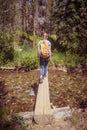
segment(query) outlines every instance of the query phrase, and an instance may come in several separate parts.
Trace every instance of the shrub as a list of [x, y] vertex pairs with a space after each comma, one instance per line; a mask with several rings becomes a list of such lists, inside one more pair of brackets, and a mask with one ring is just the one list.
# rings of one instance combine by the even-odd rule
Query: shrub
[[28, 52], [24, 51], [18, 52], [17, 50], [15, 53], [15, 60], [14, 65], [17, 66], [28, 67], [26, 68], [33, 69], [38, 68], [39, 64], [37, 56], [37, 54], [36, 50], [31, 50], [33, 51], [28, 51], [30, 52], [26, 51]]
[[87, 62], [86, 58], [87, 59], [86, 57], [78, 55], [79, 54], [72, 54], [69, 52], [68, 51], [63, 53], [60, 53], [56, 50], [54, 50], [52, 54], [52, 58], [55, 65], [55, 66], [62, 65], [67, 65], [69, 67], [76, 67], [78, 63], [82, 63], [80, 64], [84, 63], [85, 66]]
[[14, 50], [12, 45], [13, 39], [14, 41], [13, 35], [6, 31], [2, 31], [4, 32], [0, 31], [0, 64], [4, 64], [8, 62], [8, 61], [12, 61], [14, 58]]

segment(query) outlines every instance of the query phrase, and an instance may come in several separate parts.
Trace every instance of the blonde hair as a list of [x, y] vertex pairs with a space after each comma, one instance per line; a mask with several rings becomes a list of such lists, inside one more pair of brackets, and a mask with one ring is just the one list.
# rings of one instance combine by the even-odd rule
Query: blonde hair
[[45, 31], [43, 34], [43, 38], [44, 37], [48, 38], [48, 35]]

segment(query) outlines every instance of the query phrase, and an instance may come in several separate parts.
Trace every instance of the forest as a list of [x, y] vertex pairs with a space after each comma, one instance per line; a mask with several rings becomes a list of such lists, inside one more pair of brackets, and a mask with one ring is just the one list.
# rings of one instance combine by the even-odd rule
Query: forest
[[[37, 48], [37, 45], [38, 41], [41, 37], [43, 32], [47, 32], [49, 36], [49, 39], [52, 43], [53, 60], [55, 65], [61, 63], [60, 57], [58, 60], [58, 57], [62, 56], [62, 61], [69, 66], [76, 66], [78, 62], [79, 63], [85, 62], [84, 63], [86, 66], [87, 60], [86, 62], [87, 56], [87, 4], [86, 0], [64, 0], [60, 1], [54, 0], [50, 1], [50, 0], [46, 1], [44, 0], [43, 2], [39, 0], [40, 1], [28, 0], [13, 0], [15, 1], [9, 0], [0, 0], [0, 66], [4, 65], [9, 66], [7, 65], [13, 66], [11, 65], [15, 66], [18, 64], [25, 64], [25, 66], [29, 66], [30, 67], [29, 63], [29, 59], [26, 64], [26, 60], [23, 60], [23, 56], [19, 57], [19, 56], [22, 52], [22, 56], [24, 54], [25, 59], [27, 58], [31, 59], [28, 54], [27, 52], [29, 52], [33, 60], [32, 59], [32, 64], [36, 61], [37, 57], [35, 57]], [[35, 55], [32, 56], [31, 50], [35, 53]], [[70, 62], [71, 56], [73, 59], [73, 63], [71, 60]], [[36, 67], [38, 67], [38, 63], [36, 63]], [[19, 60], [21, 57], [21, 61]], [[32, 67], [35, 68], [35, 66]]]
[[[69, 106], [71, 109], [75, 107], [75, 111], [70, 119], [64, 119], [71, 122], [75, 128], [74, 130], [87, 130], [87, 0], [4, 0], [0, 0], [0, 130], [51, 130], [50, 128], [57, 129], [57, 123], [55, 126], [55, 123], [51, 125], [46, 129], [45, 126], [38, 126], [38, 128], [32, 124], [26, 125], [23, 119], [18, 113], [29, 111], [29, 112], [33, 110], [35, 101], [35, 92], [34, 94], [35, 85], [37, 85], [39, 77], [39, 59], [37, 55], [37, 51], [38, 45], [39, 40], [42, 39], [42, 35], [45, 31], [48, 35], [48, 39], [51, 43], [52, 53], [52, 61], [49, 62], [48, 66], [49, 70], [48, 77], [49, 81], [50, 99], [51, 109], [59, 108]], [[69, 128], [64, 128], [66, 130], [71, 130], [70, 125]], [[60, 126], [62, 129], [57, 130], [63, 130], [64, 126]]]

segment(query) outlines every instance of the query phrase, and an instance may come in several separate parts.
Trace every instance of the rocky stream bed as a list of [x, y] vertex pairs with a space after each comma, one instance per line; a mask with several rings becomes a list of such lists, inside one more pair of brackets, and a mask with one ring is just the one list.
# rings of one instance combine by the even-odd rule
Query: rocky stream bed
[[[0, 91], [1, 95], [3, 91], [4, 95], [4, 98], [2, 95], [2, 101], [6, 103], [10, 110], [10, 112], [31, 111], [34, 109], [35, 100], [35, 96], [37, 91], [37, 87], [39, 82], [39, 70], [34, 70], [26, 72], [22, 71], [0, 71]], [[50, 98], [51, 107], [54, 108], [64, 107], [69, 106], [72, 108], [75, 107], [79, 108], [83, 108], [87, 107], [87, 76], [86, 74], [78, 73], [71, 73], [69, 74], [65, 72], [63, 72], [57, 69], [51, 70], [53, 69], [50, 69], [48, 75], [49, 82]]]
[[[32, 124], [28, 126], [28, 130], [54, 130], [52, 129], [59, 130], [87, 130], [87, 72], [83, 73], [84, 72], [76, 73], [77, 72], [72, 73], [64, 72], [60, 70], [56, 69], [49, 69], [48, 76], [49, 83], [50, 97], [50, 104], [52, 109], [54, 109], [68, 106], [71, 108], [76, 108], [76, 110], [72, 116], [71, 119], [55, 121], [50, 124], [44, 126], [40, 125], [34, 125]], [[26, 73], [23, 69], [23, 71], [14, 70], [13, 68], [9, 70], [0, 70], [0, 107], [4, 107], [3, 108], [7, 106], [9, 110], [10, 114], [18, 113], [23, 112], [30, 112], [34, 110], [35, 101], [37, 90], [37, 89], [39, 82], [39, 70], [27, 71]], [[16, 123], [13, 123], [10, 128], [10, 130], [20, 130], [20, 125]], [[81, 111], [79, 113], [78, 111], [79, 107]]]

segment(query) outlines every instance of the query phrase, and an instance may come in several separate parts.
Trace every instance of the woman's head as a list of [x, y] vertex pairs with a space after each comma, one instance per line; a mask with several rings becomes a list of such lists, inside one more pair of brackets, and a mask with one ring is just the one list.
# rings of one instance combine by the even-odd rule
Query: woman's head
[[43, 33], [43, 38], [47, 38], [46, 39], [48, 38], [48, 34], [47, 33]]

